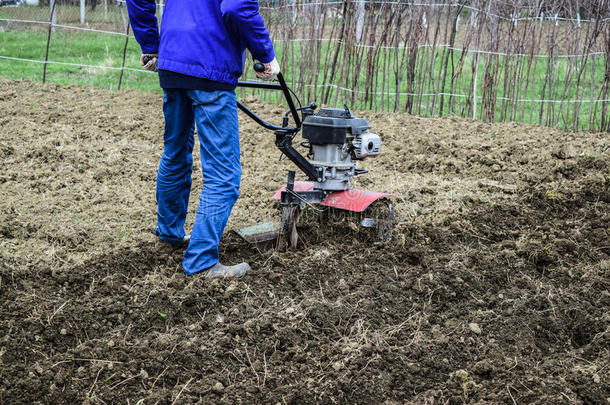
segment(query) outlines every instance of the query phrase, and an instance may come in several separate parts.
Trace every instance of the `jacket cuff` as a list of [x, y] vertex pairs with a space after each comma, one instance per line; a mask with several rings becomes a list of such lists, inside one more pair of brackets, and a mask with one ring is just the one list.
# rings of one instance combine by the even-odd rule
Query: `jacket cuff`
[[259, 62], [264, 63], [268, 63], [272, 61], [275, 57], [275, 53], [273, 48], [264, 54], [260, 55], [257, 56], [253, 55]]
[[143, 54], [158, 54], [159, 46], [158, 42], [157, 44], [146, 45], [142, 45], [141, 48]]

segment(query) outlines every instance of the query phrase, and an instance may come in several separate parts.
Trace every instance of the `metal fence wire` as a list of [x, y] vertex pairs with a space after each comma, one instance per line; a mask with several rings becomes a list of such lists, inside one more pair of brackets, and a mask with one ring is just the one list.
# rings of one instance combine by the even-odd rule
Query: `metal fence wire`
[[[402, 1], [365, 0], [311, 1], [263, 0], [260, 4], [262, 14], [273, 39], [279, 61], [292, 88], [305, 99], [336, 106], [346, 104], [356, 109], [403, 111], [424, 116], [458, 116], [491, 121], [520, 121], [571, 130], [610, 131], [608, 111], [610, 76], [610, 6], [608, 0], [571, 0], [551, 2], [540, 0]], [[46, 31], [47, 50], [45, 59], [27, 58], [17, 54], [2, 54], [0, 59], [40, 64], [45, 72], [48, 64], [73, 65], [89, 68], [102, 68], [120, 71], [117, 87], [121, 86], [124, 71], [140, 74], [143, 70], [124, 67], [127, 41], [131, 41], [125, 0], [0, 0], [5, 3], [17, 3], [0, 7], [0, 31]], [[50, 37], [58, 30], [70, 32], [75, 36], [86, 31], [102, 36], [124, 36], [122, 67], [97, 66], [57, 60]], [[247, 57], [244, 78], [252, 79], [251, 59]], [[256, 91], [259, 97], [272, 101], [279, 101], [274, 94]], [[161, 21], [165, 5], [161, 0], [157, 5], [157, 16]]]

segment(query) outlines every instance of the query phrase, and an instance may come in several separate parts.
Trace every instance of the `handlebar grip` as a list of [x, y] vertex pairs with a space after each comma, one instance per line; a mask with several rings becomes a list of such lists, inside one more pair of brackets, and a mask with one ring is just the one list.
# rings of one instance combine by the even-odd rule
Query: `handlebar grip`
[[142, 59], [143, 64], [146, 65], [152, 58], [148, 56], [144, 56]]
[[258, 62], [254, 64], [254, 70], [259, 73], [263, 73], [265, 71], [265, 67], [262, 63]]

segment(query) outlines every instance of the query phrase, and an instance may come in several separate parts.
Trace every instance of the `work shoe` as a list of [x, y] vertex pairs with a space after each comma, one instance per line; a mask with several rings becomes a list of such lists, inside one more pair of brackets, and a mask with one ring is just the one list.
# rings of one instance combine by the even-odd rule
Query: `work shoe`
[[162, 240], [159, 236], [155, 235], [155, 249], [160, 252], [171, 252], [176, 250], [185, 248], [188, 246], [190, 239], [190, 235], [186, 235], [181, 241], [175, 242], [170, 242]]
[[249, 264], [244, 262], [234, 265], [230, 266], [226, 266], [218, 262], [213, 266], [208, 269], [204, 272], [204, 278], [229, 277], [240, 277], [244, 275], [247, 271], [252, 270]]

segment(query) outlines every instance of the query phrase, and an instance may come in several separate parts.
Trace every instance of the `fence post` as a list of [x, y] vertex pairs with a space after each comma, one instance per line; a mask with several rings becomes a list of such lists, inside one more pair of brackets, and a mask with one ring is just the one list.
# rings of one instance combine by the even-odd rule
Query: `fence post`
[[55, 4], [55, 0], [50, 0], [50, 7], [51, 11], [50, 13], [51, 17], [50, 22], [51, 20], [51, 27], [52, 31], [55, 31], [55, 27], [54, 26], [56, 23], [56, 17]]
[[128, 25], [127, 19], [125, 16], [123, 8], [123, 3], [119, 3], [119, 8], [123, 25], [126, 31], [129, 24]]
[[[472, 119], [476, 119], [477, 111], [478, 93], [477, 95], [478, 87], [478, 82], [479, 60], [479, 56], [478, 47], [475, 55], [474, 62], [475, 67], [474, 69], [473, 88], [472, 115]], [[478, 39], [477, 42], [478, 45]]]
[[126, 53], [128, 44], [129, 36], [129, 25], [127, 25], [126, 34], [126, 38], [125, 40], [123, 52], [121, 69], [118, 83], [118, 87], [117, 90], [121, 90], [122, 79], [123, 77], [126, 58]]
[[83, 25], [85, 24], [85, 0], [80, 0], [80, 24]]
[[48, 63], [49, 48], [50, 44], [51, 34], [54, 29], [54, 25], [56, 21], [56, 0], [51, 0], [51, 7], [47, 39], [45, 59], [43, 67], [43, 83], [46, 83], [47, 61]]

